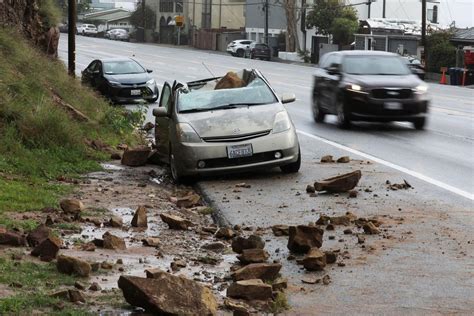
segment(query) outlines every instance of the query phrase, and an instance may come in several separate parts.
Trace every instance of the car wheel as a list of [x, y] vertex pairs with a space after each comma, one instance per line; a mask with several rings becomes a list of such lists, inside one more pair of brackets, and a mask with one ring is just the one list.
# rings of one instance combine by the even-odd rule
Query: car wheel
[[255, 57], [251, 52], [250, 57], [250, 59], [255, 59]]
[[337, 110], [338, 126], [341, 128], [346, 129], [350, 128], [351, 123], [347, 112], [346, 106], [345, 106], [343, 101], [342, 100], [338, 100], [337, 103]]
[[170, 165], [170, 169], [172, 178], [176, 184], [192, 184], [196, 181], [196, 177], [184, 176], [178, 172], [176, 165], [176, 160], [171, 145], [170, 146], [170, 155], [169, 159]]
[[284, 173], [296, 173], [299, 171], [301, 164], [301, 151], [299, 145], [298, 147], [298, 157], [297, 161], [286, 165], [280, 166], [281, 171]]
[[321, 108], [318, 101], [317, 100], [313, 100], [313, 104], [312, 109], [313, 113], [313, 117], [315, 121], [315, 122], [320, 123], [324, 121], [326, 115]]
[[85, 36], [85, 31], [82, 31], [82, 36]]
[[423, 130], [425, 126], [426, 122], [426, 120], [423, 116], [423, 118], [419, 118], [413, 121], [413, 126], [414, 124], [415, 129], [419, 130]]
[[237, 52], [236, 51], [238, 57], [244, 57], [244, 53], [245, 53], [243, 49], [238, 49]]

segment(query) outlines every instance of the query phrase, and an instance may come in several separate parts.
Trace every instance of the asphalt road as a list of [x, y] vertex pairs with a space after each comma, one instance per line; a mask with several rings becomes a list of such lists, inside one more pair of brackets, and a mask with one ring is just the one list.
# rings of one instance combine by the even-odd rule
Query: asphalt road
[[[122, 56], [134, 57], [147, 67], [154, 70], [153, 74], [160, 86], [166, 81], [190, 81], [211, 76], [207, 68], [216, 76], [225, 74], [228, 70], [238, 70], [244, 68], [257, 68], [264, 74], [278, 93], [292, 92], [296, 94], [297, 101], [287, 106], [292, 119], [300, 133], [300, 137], [310, 137], [316, 146], [322, 142], [349, 150], [356, 154], [366, 155], [368, 159], [374, 159], [378, 162], [454, 193], [455, 199], [474, 200], [474, 170], [473, 166], [474, 148], [474, 90], [460, 87], [430, 84], [430, 92], [432, 99], [431, 111], [426, 130], [417, 132], [409, 123], [378, 124], [370, 123], [356, 123], [350, 131], [337, 129], [335, 117], [328, 117], [325, 124], [317, 124], [313, 121], [310, 109], [310, 98], [313, 68], [308, 66], [237, 58], [224, 54], [191, 49], [145, 44], [128, 43], [78, 36], [76, 47], [76, 70], [78, 74], [95, 58]], [[59, 53], [61, 59], [67, 61], [67, 34], [61, 34]], [[154, 120], [149, 111], [148, 120]]]

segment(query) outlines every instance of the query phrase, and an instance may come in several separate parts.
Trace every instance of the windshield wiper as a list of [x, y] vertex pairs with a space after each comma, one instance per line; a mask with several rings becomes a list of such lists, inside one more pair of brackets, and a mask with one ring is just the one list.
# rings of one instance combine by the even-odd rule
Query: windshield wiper
[[179, 111], [179, 113], [189, 113], [200, 112], [218, 110], [233, 109], [241, 107], [251, 106], [255, 105], [259, 105], [268, 104], [266, 103], [228, 103], [230, 104], [226, 104], [214, 107], [208, 108], [200, 108], [188, 109]]

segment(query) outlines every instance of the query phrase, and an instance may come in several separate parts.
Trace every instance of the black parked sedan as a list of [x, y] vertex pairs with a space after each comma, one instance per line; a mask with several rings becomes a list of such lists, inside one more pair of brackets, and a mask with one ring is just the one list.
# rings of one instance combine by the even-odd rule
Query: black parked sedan
[[86, 69], [82, 73], [82, 82], [91, 86], [115, 103], [129, 102], [133, 101], [142, 100], [152, 103], [158, 99], [159, 94], [157, 84], [150, 74], [152, 71], [145, 68], [139, 64], [136, 60], [129, 58], [109, 58], [107, 59], [101, 59], [92, 61]]
[[339, 126], [345, 128], [350, 126], [351, 121], [379, 121], [383, 122], [398, 121], [408, 121], [413, 123], [416, 129], [424, 129], [429, 103], [427, 92], [427, 85], [412, 72], [402, 58], [395, 54], [385, 52], [367, 51], [342, 51], [329, 53], [323, 56], [314, 77], [313, 100], [312, 106], [315, 122], [322, 122], [327, 114], [337, 114]]
[[265, 44], [259, 43], [252, 43], [249, 48], [250, 52], [250, 58], [253, 59], [258, 58], [266, 60], [270, 61], [271, 57], [271, 51], [269, 47]]

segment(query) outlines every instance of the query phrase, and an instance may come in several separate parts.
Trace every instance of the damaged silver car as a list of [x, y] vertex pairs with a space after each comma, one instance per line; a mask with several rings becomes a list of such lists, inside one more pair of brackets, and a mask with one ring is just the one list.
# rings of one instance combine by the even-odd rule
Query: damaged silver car
[[279, 99], [259, 70], [244, 70], [238, 73], [230, 72], [223, 77], [205, 79], [184, 84], [175, 83], [171, 86], [167, 83], [163, 86], [159, 107], [152, 110], [155, 118], [155, 138], [158, 155], [162, 161], [170, 164], [172, 176], [176, 182], [188, 181], [200, 175], [223, 174], [277, 167], [286, 173], [298, 172], [301, 162], [301, 155], [297, 135], [293, 124], [283, 104], [295, 101], [295, 94], [284, 95]]

